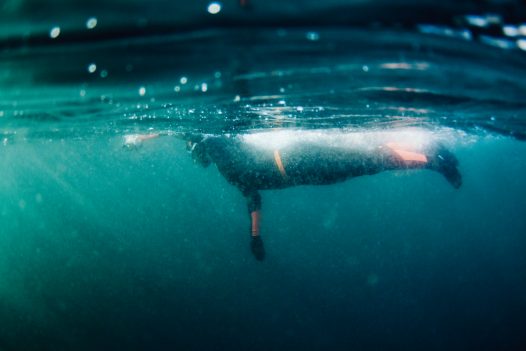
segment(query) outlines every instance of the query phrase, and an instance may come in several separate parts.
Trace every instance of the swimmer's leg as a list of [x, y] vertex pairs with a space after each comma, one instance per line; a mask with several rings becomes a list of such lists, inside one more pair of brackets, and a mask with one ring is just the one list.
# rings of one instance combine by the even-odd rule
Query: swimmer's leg
[[455, 156], [442, 145], [439, 144], [435, 146], [425, 154], [410, 149], [401, 144], [393, 143], [388, 143], [387, 146], [391, 151], [394, 158], [392, 158], [390, 163], [389, 168], [393, 169], [402, 168], [409, 168], [413, 169], [422, 168], [426, 168], [441, 173], [452, 186], [457, 189], [462, 185], [462, 177], [458, 169], [458, 161]]
[[259, 226], [260, 222], [261, 202], [261, 196], [257, 190], [251, 190], [242, 192], [247, 200], [248, 211], [250, 216], [251, 250], [253, 254], [257, 260], [263, 260], [265, 256], [265, 252], [262, 239], [261, 239]]
[[458, 169], [458, 161], [456, 157], [448, 150], [442, 145], [438, 145], [428, 158], [427, 168], [434, 170], [442, 174], [446, 179], [454, 188], [458, 189], [462, 184], [462, 177]]

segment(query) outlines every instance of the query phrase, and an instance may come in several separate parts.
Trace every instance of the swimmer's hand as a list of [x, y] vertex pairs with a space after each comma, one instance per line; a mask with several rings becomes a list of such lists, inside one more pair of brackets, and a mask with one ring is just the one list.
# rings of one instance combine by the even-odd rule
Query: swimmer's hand
[[124, 136], [124, 142], [123, 147], [130, 149], [136, 148], [142, 145], [142, 142], [159, 137], [159, 134], [129, 134]]
[[260, 236], [256, 236], [252, 236], [251, 238], [251, 242], [250, 247], [251, 245], [251, 250], [256, 260], [260, 261], [264, 260], [265, 256], [265, 252], [263, 242]]

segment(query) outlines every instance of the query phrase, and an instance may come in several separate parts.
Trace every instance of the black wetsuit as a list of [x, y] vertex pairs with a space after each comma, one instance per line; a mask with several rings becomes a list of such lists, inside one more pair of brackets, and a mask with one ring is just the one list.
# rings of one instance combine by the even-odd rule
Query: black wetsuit
[[[259, 233], [259, 211], [261, 207], [261, 197], [258, 190], [279, 189], [299, 185], [319, 185], [340, 182], [352, 177], [375, 174], [387, 170], [425, 168], [435, 170], [443, 174], [454, 187], [458, 188], [461, 183], [461, 176], [457, 169], [457, 160], [450, 152], [441, 147], [436, 147], [425, 155], [416, 154], [426, 161], [405, 159], [392, 148], [387, 145], [379, 145], [359, 148], [339, 147], [321, 143], [297, 142], [279, 149], [257, 147], [240, 137], [220, 136], [222, 137], [207, 137], [194, 145], [193, 157], [205, 165], [215, 163], [223, 176], [240, 190], [246, 198], [252, 225], [252, 251], [258, 260], [264, 258], [263, 246]], [[257, 213], [257, 219], [251, 215]]]
[[[216, 164], [220, 172], [229, 182], [237, 187], [245, 194], [260, 190], [277, 189], [300, 185], [319, 185], [337, 183], [352, 177], [375, 174], [387, 170], [410, 168], [419, 168], [420, 164], [404, 162], [395, 156], [388, 147], [377, 147], [373, 150], [361, 151], [329, 146], [296, 143], [292, 146], [276, 149], [259, 149], [252, 146], [235, 137], [212, 137], [204, 140], [200, 143], [201, 152], [206, 153], [210, 161]], [[277, 157], [281, 160], [283, 171], [279, 168]]]

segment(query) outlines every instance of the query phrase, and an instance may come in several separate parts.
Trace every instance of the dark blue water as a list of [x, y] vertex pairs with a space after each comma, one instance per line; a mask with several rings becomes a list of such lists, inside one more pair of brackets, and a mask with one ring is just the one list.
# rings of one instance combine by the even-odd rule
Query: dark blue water
[[[526, 157], [524, 103], [526, 60], [520, 50], [503, 50], [475, 41], [436, 36], [400, 29], [310, 28], [289, 29], [213, 30], [177, 35], [4, 49], [0, 62], [0, 156], [0, 350], [246, 350], [352, 350], [522, 350], [526, 345], [526, 216]], [[264, 262], [256, 261], [250, 251], [249, 219], [244, 197], [213, 165], [203, 169], [186, 150], [185, 138], [189, 133], [257, 138], [263, 143], [287, 143], [292, 135], [322, 135], [308, 140], [340, 143], [342, 133], [367, 148], [381, 136], [419, 145], [433, 141], [445, 146], [457, 157], [464, 184], [456, 190], [438, 173], [427, 170], [394, 170], [332, 184], [263, 191], [261, 231], [267, 253]], [[161, 137], [126, 147], [127, 136], [158, 133]]]

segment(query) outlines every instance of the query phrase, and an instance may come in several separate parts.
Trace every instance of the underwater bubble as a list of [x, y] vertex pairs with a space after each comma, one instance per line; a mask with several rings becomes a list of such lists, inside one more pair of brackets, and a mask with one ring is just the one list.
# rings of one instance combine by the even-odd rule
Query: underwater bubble
[[185, 84], [189, 81], [188, 80], [186, 76], [185, 78], [184, 76], [180, 78], [180, 83], [184, 85]]
[[202, 83], [201, 86], [201, 90], [202, 92], [206, 92], [208, 90], [208, 86], [207, 83]]
[[140, 96], [144, 96], [146, 93], [146, 88], [143, 86], [141, 86], [138, 91]]
[[504, 35], [512, 37], [519, 36], [520, 34], [519, 28], [516, 26], [510, 25], [506, 25], [502, 28]]
[[60, 27], [57, 26], [52, 28], [49, 33], [50, 38], [54, 39], [58, 37], [60, 35], [61, 31]]
[[214, 15], [220, 12], [222, 8], [222, 7], [221, 3], [217, 2], [213, 2], [208, 5], [207, 10], [210, 14], [214, 14]]
[[86, 28], [88, 29], [92, 29], [96, 27], [97, 25], [97, 18], [93, 17], [90, 17], [86, 22]]
[[468, 24], [478, 27], [486, 27], [489, 25], [489, 21], [488, 20], [485, 16], [473, 15], [466, 15], [465, 18]]
[[320, 36], [319, 33], [311, 31], [306, 33], [306, 38], [311, 41], [315, 41], [319, 40]]
[[94, 73], [96, 71], [97, 67], [95, 63], [92, 63], [88, 65], [88, 72], [90, 73]]
[[102, 70], [100, 73], [100, 77], [102, 78], [106, 78], [108, 75], [108, 71], [106, 70]]

